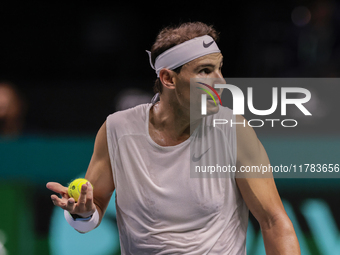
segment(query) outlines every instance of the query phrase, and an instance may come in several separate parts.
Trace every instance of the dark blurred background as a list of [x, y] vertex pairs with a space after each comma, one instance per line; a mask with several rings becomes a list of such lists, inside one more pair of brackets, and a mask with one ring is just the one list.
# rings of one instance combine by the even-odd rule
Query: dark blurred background
[[165, 26], [187, 21], [200, 21], [212, 24], [221, 32], [219, 45], [224, 56], [223, 73], [225, 77], [338, 77], [340, 56], [340, 21], [339, 6], [336, 1], [321, 1], [310, 1], [253, 2], [247, 4], [235, 1], [231, 4], [183, 2], [179, 4], [173, 3], [164, 4], [163, 8], [154, 8], [158, 3], [132, 3], [121, 1], [109, 6], [99, 3], [75, 4], [43, 3], [33, 4], [29, 1], [17, 4], [11, 2], [1, 3], [0, 14], [1, 25], [0, 60], [0, 80], [9, 81], [15, 84], [24, 96], [27, 103], [27, 110], [25, 132], [92, 134], [97, 131], [107, 115], [115, 111], [117, 96], [125, 88], [137, 88], [151, 94], [155, 75], [149, 64], [145, 49], [150, 49], [159, 30]]
[[[156, 75], [149, 65], [148, 57], [145, 51], [150, 49], [157, 34], [163, 27], [189, 21], [201, 21], [213, 25], [221, 32], [219, 46], [224, 56], [223, 76], [227, 77], [242, 78], [270, 77], [275, 78], [298, 77], [339, 78], [340, 72], [340, 1], [322, 0], [302, 0], [298, 1], [206, 2], [139, 2], [117, 1], [106, 4], [99, 2], [78, 3], [36, 2], [26, 1], [21, 3], [9, 1], [0, 3], [0, 198], [1, 209], [0, 216], [0, 255], [17, 254], [40, 254], [63, 255], [79, 253], [86, 254], [119, 254], [119, 246], [114, 209], [108, 211], [106, 221], [94, 234], [79, 235], [64, 222], [61, 210], [55, 210], [50, 200], [51, 192], [45, 188], [46, 181], [57, 181], [65, 185], [73, 178], [84, 175], [91, 156], [95, 134], [110, 113], [150, 100], [153, 95], [153, 85]], [[338, 116], [340, 86], [331, 86], [325, 91], [320, 88], [310, 88], [312, 95], [310, 106], [314, 114], [312, 123], [299, 118], [303, 131], [265, 128], [256, 130], [267, 151], [272, 164], [316, 163], [339, 164], [338, 156], [340, 151], [339, 124]], [[340, 230], [339, 179], [278, 179], [277, 185], [286, 209], [294, 224], [304, 254], [333, 254], [340, 250], [339, 243]], [[264, 254], [259, 226], [252, 217], [248, 233], [248, 255]], [[264, 92], [265, 88], [254, 88], [254, 94]], [[103, 243], [99, 252], [97, 241]], [[96, 252], [91, 251], [91, 247], [97, 248]], [[256, 107], [262, 102], [254, 102]]]

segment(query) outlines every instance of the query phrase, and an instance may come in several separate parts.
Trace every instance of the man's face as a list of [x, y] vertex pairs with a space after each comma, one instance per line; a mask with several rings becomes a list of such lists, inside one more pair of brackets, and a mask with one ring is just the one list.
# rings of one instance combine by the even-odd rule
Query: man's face
[[[214, 87], [214, 84], [218, 84], [225, 83], [221, 70], [223, 63], [223, 57], [221, 53], [213, 53], [201, 57], [194, 60], [182, 66], [180, 73], [175, 77], [176, 93], [177, 99], [180, 105], [186, 109], [190, 110], [190, 100], [192, 109], [191, 113], [200, 113], [201, 109], [201, 94], [207, 94], [204, 90], [196, 88], [198, 87], [209, 90], [206, 86], [200, 84], [195, 82], [190, 86], [190, 79], [193, 78], [199, 82], [202, 78], [202, 82], [210, 86]], [[207, 114], [209, 115], [218, 112], [219, 108], [219, 101], [216, 95], [211, 91], [217, 104], [207, 95]], [[216, 90], [220, 97], [222, 93], [222, 89], [216, 89]]]

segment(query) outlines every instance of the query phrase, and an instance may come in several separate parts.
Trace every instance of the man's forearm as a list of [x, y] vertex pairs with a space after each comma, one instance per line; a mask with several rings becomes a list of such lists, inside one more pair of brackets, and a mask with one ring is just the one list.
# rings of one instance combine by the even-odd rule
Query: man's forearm
[[292, 224], [288, 216], [283, 216], [285, 217], [281, 217], [270, 224], [266, 224], [263, 226], [261, 226], [262, 233], [264, 241], [266, 252], [267, 255], [297, 255], [301, 254], [299, 245], [298, 240], [296, 235]]

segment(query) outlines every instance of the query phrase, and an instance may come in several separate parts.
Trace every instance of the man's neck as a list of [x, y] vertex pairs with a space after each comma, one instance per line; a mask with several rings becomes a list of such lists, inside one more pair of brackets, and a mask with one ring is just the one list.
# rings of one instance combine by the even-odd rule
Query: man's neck
[[150, 110], [149, 123], [150, 123], [149, 128], [150, 135], [156, 143], [165, 146], [171, 146], [179, 144], [187, 140], [190, 136], [190, 109], [184, 109], [173, 103], [168, 102], [165, 100], [161, 100], [152, 106]]

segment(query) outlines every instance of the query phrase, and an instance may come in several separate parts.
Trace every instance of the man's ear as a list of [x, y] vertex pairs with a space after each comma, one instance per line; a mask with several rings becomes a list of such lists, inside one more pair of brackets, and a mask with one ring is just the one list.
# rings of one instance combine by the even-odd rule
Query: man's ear
[[169, 89], [175, 89], [174, 79], [173, 78], [175, 72], [171, 70], [164, 68], [160, 71], [160, 72], [159, 76], [160, 80], [163, 85], [164, 86]]

